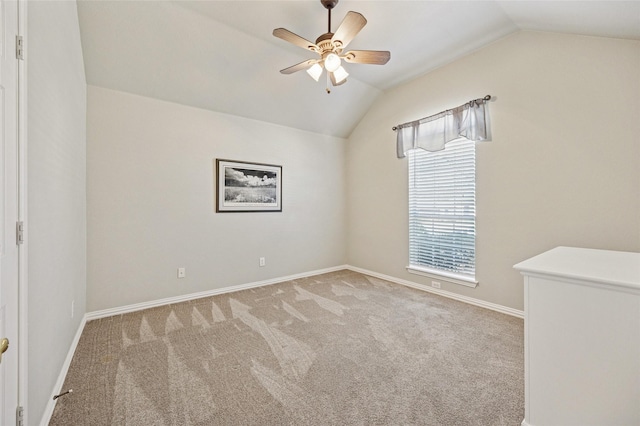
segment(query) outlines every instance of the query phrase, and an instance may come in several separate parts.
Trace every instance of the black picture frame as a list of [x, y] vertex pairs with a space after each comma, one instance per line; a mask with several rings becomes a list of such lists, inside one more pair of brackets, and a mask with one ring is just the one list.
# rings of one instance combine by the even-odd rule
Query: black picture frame
[[268, 164], [220, 159], [216, 159], [216, 212], [220, 213], [235, 212], [282, 212], [282, 166]]

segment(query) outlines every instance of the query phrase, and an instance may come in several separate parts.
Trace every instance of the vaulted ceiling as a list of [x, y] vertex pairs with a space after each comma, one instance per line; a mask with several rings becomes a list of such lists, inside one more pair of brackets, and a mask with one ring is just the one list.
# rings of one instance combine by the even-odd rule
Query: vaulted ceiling
[[327, 30], [327, 12], [318, 0], [292, 1], [125, 1], [79, 0], [78, 9], [87, 83], [98, 86], [333, 136], [347, 137], [382, 92], [416, 78], [512, 33], [523, 30], [543, 31], [640, 40], [640, 1], [367, 1], [341, 0], [332, 13], [332, 32], [349, 10], [357, 11], [365, 16], [369, 22], [351, 43], [348, 49], [391, 50], [391, 60], [385, 65], [345, 64], [350, 76], [347, 83], [326, 94], [324, 78], [317, 83], [303, 71], [290, 75], [279, 74], [279, 70], [313, 57], [313, 53], [292, 45], [272, 36], [273, 29], [283, 27], [312, 41]]

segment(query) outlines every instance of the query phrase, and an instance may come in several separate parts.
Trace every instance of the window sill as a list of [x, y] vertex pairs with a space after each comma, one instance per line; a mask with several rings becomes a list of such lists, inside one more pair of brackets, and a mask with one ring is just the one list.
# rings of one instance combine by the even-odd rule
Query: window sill
[[438, 279], [472, 288], [476, 288], [479, 284], [474, 277], [465, 276], [460, 274], [450, 273], [420, 266], [410, 265], [406, 267], [406, 268], [409, 273], [428, 277]]

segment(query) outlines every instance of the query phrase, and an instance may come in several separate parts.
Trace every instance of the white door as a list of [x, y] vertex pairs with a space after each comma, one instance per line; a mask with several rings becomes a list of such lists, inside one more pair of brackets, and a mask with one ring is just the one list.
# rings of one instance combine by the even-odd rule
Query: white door
[[8, 350], [3, 354], [0, 364], [0, 424], [9, 426], [16, 424], [16, 409], [18, 405], [18, 272], [19, 251], [16, 241], [16, 223], [18, 219], [18, 82], [18, 61], [16, 57], [16, 38], [18, 27], [18, 12], [17, 1], [0, 0], [0, 54], [1, 58], [0, 81], [0, 253], [0, 339], [7, 338], [9, 342]]

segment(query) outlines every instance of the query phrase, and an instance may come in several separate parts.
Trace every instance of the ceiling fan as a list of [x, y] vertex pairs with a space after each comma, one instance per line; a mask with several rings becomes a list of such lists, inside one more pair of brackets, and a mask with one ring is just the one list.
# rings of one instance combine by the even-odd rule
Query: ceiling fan
[[[338, 4], [339, 0], [320, 0], [322, 4], [328, 11], [328, 32], [319, 36], [314, 43], [284, 28], [278, 28], [273, 31], [273, 35], [295, 45], [319, 54], [319, 58], [307, 60], [279, 71], [283, 74], [290, 74], [304, 69], [317, 82], [323, 73], [323, 69], [327, 69], [327, 79], [331, 81], [333, 86], [338, 86], [346, 82], [348, 74], [341, 64], [342, 60], [348, 63], [385, 65], [390, 59], [390, 51], [354, 50], [342, 53], [346, 47], [368, 22], [360, 13], [349, 11], [334, 34], [331, 30], [331, 11]], [[327, 93], [330, 93], [327, 81]]]

